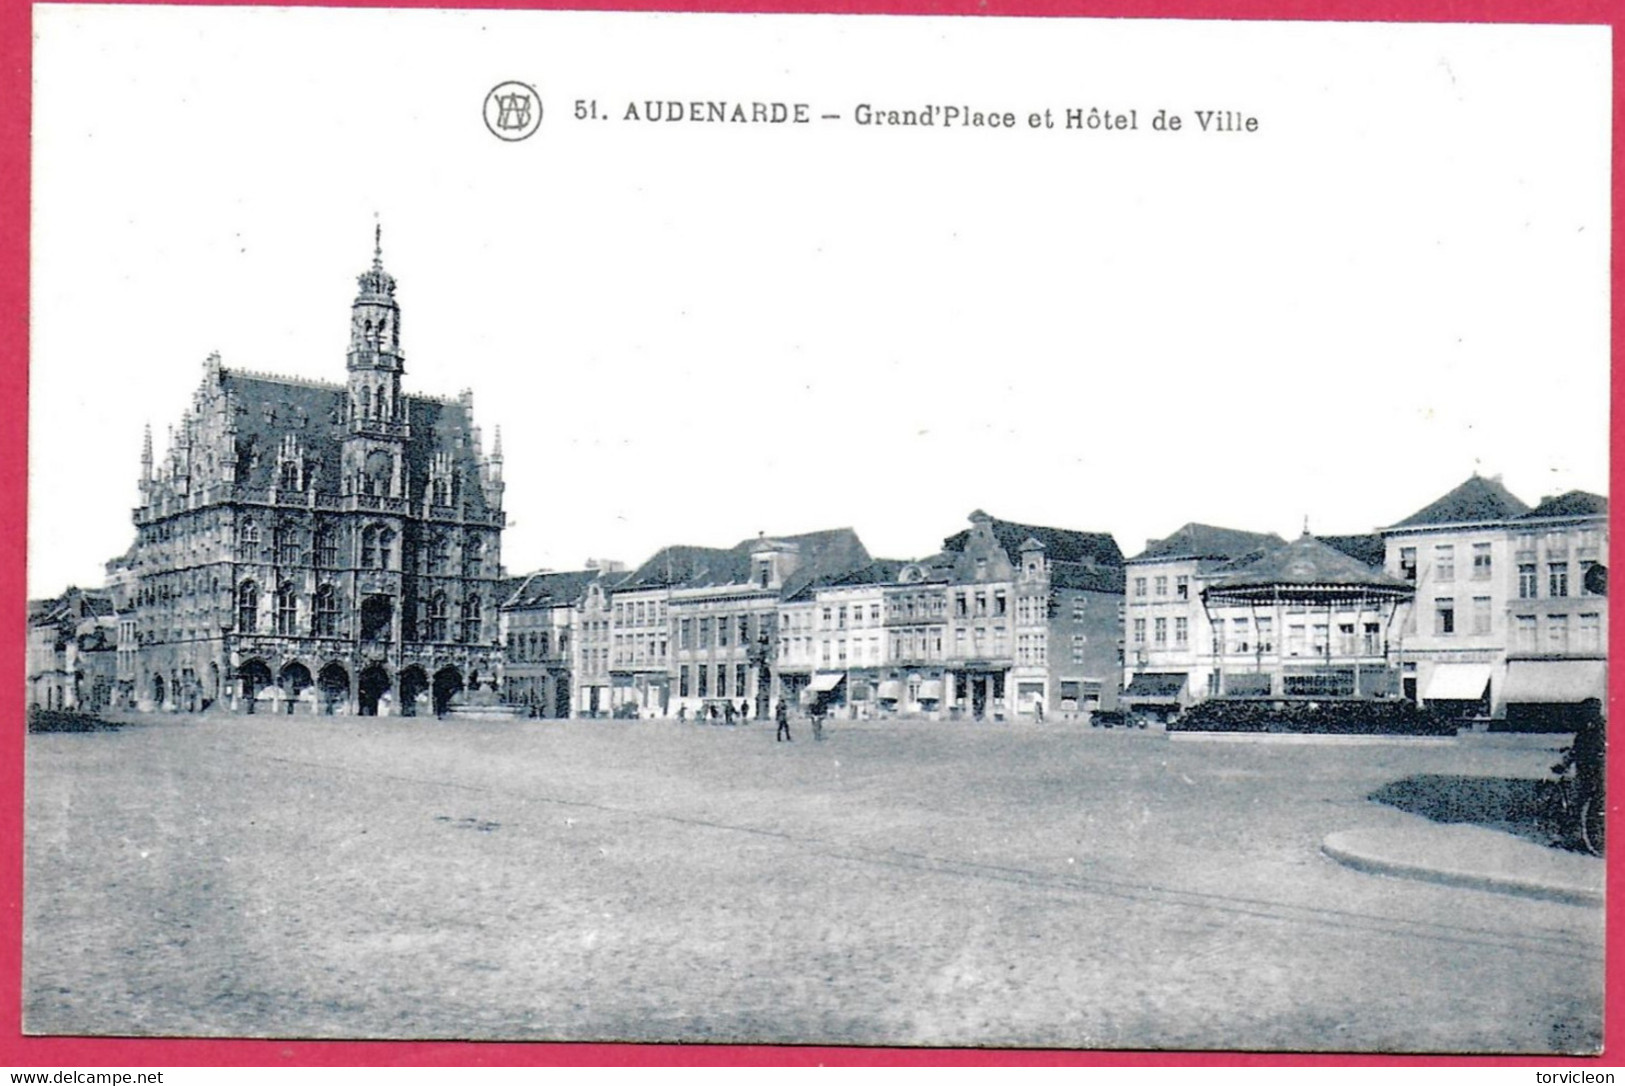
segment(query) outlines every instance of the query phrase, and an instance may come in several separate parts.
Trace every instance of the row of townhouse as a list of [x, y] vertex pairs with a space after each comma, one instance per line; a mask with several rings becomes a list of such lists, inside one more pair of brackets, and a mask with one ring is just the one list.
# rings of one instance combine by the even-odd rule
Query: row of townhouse
[[1207, 698], [1402, 697], [1461, 716], [1503, 719], [1515, 727], [1570, 727], [1578, 714], [1596, 711], [1605, 695], [1607, 499], [1575, 491], [1528, 507], [1494, 479], [1474, 476], [1424, 509], [1371, 535], [1304, 537], [1290, 544], [1273, 535], [1189, 523], [1126, 562], [1124, 701], [1142, 712], [1165, 717]]
[[765, 719], [779, 701], [867, 716], [903, 713], [979, 717], [1080, 713], [1116, 706], [1122, 647], [1122, 555], [1111, 535], [1016, 524], [976, 511], [969, 528], [947, 538], [940, 553], [917, 561], [874, 559], [851, 528], [747, 540], [727, 549], [671, 545], [629, 572], [613, 564], [567, 573], [541, 573], [513, 580], [501, 610], [506, 700], [544, 716], [656, 716], [710, 713], [730, 704], [739, 713]]
[[119, 671], [125, 663], [118, 645], [118, 619], [111, 594], [69, 587], [59, 598], [29, 601], [26, 659], [27, 700], [29, 707], [91, 711], [107, 708], [114, 700]]

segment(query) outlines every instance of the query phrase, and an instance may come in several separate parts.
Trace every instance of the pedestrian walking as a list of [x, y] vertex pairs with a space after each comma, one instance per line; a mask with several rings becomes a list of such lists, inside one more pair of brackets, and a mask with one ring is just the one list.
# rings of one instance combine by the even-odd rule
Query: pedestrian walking
[[749, 717], [749, 701], [741, 699], [739, 714], [741, 723], [748, 723]]
[[730, 726], [735, 725], [735, 709], [731, 700], [725, 703], [724, 711], [725, 723]]
[[810, 713], [810, 718], [814, 741], [823, 741], [823, 721], [826, 710], [822, 703], [814, 705]]
[[687, 715], [687, 710], [686, 703], [679, 708], [677, 716], [680, 723], [686, 723]]
[[775, 716], [777, 723], [776, 741], [791, 741], [788, 710], [785, 702], [782, 700], [776, 705]]

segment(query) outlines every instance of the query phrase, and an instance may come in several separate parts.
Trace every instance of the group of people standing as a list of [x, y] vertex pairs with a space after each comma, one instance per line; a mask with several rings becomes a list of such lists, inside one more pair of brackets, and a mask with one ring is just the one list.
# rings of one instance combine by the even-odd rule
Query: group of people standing
[[[742, 701], [737, 710], [731, 701], [723, 701], [720, 706], [714, 702], [704, 706], [696, 716], [696, 720], [707, 720], [712, 724], [721, 723], [732, 725], [739, 723], [749, 723], [750, 709], [748, 701]], [[774, 711], [774, 718], [777, 724], [776, 741], [792, 741], [789, 725], [789, 710], [786, 702], [780, 699]], [[816, 706], [809, 715], [815, 741], [822, 739], [823, 712]], [[688, 719], [688, 707], [684, 705], [678, 708], [677, 719], [686, 723]]]
[[[737, 709], [731, 701], [724, 701], [720, 706], [713, 702], [704, 706], [700, 713], [696, 715], [696, 720], [707, 720], [711, 723], [723, 723], [733, 726], [736, 722], [748, 723], [750, 710], [748, 701], [741, 701]], [[688, 718], [688, 707], [684, 705], [679, 707], [677, 717], [679, 721], [686, 722]]]

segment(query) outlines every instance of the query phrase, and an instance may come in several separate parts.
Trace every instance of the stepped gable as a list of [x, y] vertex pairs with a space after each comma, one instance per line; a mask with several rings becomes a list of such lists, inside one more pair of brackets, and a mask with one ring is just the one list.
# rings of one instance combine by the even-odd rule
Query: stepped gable
[[[1047, 559], [1053, 563], [1070, 563], [1120, 568], [1125, 560], [1112, 534], [1029, 525], [988, 517], [993, 534], [1013, 564], [1019, 564], [1021, 547], [1031, 538], [1043, 544]], [[969, 528], [946, 538], [943, 543], [943, 551], [957, 554], [963, 551], [970, 534]], [[978, 511], [972, 514], [972, 519], [985, 515]]]
[[1608, 497], [1578, 490], [1574, 490], [1558, 496], [1545, 498], [1540, 504], [1520, 518], [1526, 520], [1597, 516], [1606, 516], [1608, 512]]
[[1211, 589], [1228, 590], [1276, 585], [1305, 587], [1317, 586], [1396, 589], [1411, 591], [1411, 585], [1333, 547], [1306, 532], [1296, 540], [1267, 551], [1250, 562], [1240, 565], [1213, 582]]
[[1463, 483], [1432, 503], [1396, 524], [1396, 528], [1492, 522], [1514, 519], [1529, 513], [1529, 507], [1512, 494], [1496, 478], [1486, 478], [1475, 474]]
[[1267, 550], [1284, 544], [1285, 540], [1273, 533], [1259, 533], [1190, 522], [1162, 539], [1148, 541], [1146, 548], [1133, 560], [1175, 558], [1216, 559], [1234, 560], [1257, 556]]

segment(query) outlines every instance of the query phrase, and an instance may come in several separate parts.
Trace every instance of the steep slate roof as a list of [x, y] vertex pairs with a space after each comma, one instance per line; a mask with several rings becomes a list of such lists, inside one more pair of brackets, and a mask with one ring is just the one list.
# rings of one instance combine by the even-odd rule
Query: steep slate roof
[[[302, 443], [306, 458], [316, 464], [315, 492], [338, 495], [342, 478], [342, 444], [347, 432], [346, 386], [221, 368], [218, 380], [236, 404], [237, 485], [260, 489], [270, 488], [275, 477], [279, 444], [284, 434], [292, 434]], [[481, 515], [488, 513], [473, 436], [473, 426], [464, 403], [401, 393], [411, 433], [404, 450], [408, 478], [407, 497], [414, 503], [421, 501], [433, 453], [450, 452], [460, 479], [460, 492], [467, 509]]]
[[877, 559], [865, 565], [853, 570], [816, 576], [805, 580], [798, 579], [794, 589], [787, 585], [784, 595], [785, 600], [804, 600], [813, 598], [819, 588], [895, 584], [902, 567], [910, 563], [904, 560], [890, 559]]
[[1536, 519], [1606, 515], [1608, 511], [1608, 498], [1584, 491], [1574, 490], [1555, 497], [1548, 497], [1520, 519]]
[[[1125, 560], [1112, 534], [1027, 525], [989, 517], [993, 534], [1013, 564], [1019, 564], [1021, 547], [1031, 538], [1043, 543], [1048, 561], [1088, 564], [1119, 568]], [[963, 552], [971, 530], [966, 529], [946, 538], [943, 543], [943, 551], [955, 553]], [[977, 511], [973, 516], [985, 515]]]
[[[661, 549], [615, 586], [622, 591], [650, 588], [683, 586], [692, 580], [709, 576], [713, 567], [732, 569], [737, 557], [731, 550], [688, 545], [671, 545]], [[748, 558], [743, 568], [748, 573]]]
[[1125, 591], [1125, 571], [1119, 567], [1105, 567], [1075, 563], [1049, 563], [1050, 584], [1056, 587], [1094, 591], [1120, 595]]
[[1382, 566], [1386, 559], [1386, 548], [1384, 539], [1379, 533], [1341, 536], [1322, 535], [1317, 537], [1325, 544], [1369, 566]]
[[1213, 526], [1193, 522], [1186, 524], [1165, 538], [1148, 541], [1146, 547], [1133, 561], [1162, 558], [1176, 558], [1237, 559], [1259, 551], [1281, 545], [1286, 542], [1273, 533], [1259, 533]]
[[541, 572], [528, 575], [503, 606], [519, 608], [565, 606], [574, 604], [580, 600], [588, 585], [600, 577], [600, 570], [581, 570], [562, 572]]
[[80, 625], [87, 620], [110, 617], [115, 613], [111, 598], [99, 592], [83, 590], [71, 585], [61, 596], [53, 599], [29, 601], [29, 626], [43, 629], [55, 627], [57, 631], [56, 645], [59, 649], [68, 639], [74, 637]]
[[516, 593], [530, 580], [530, 576], [503, 578], [497, 582], [497, 586], [493, 596], [499, 608], [505, 606], [514, 599]]
[[1434, 502], [1394, 525], [1395, 528], [1499, 521], [1519, 517], [1529, 512], [1529, 507], [1508, 491], [1498, 480], [1475, 475]]
[[[872, 564], [874, 561], [853, 528], [842, 528], [776, 538], [782, 541], [797, 543], [801, 560], [796, 570], [787, 577], [781, 594], [787, 598], [815, 579], [826, 577], [838, 577]], [[748, 540], [740, 544], [747, 556], [746, 580], [749, 576], [748, 555], [760, 540]]]
[[619, 592], [654, 587], [699, 588], [749, 584], [752, 572], [752, 552], [764, 543], [787, 543], [796, 544], [801, 563], [785, 582], [782, 594], [788, 597], [816, 579], [843, 575], [873, 562], [853, 528], [841, 528], [793, 535], [746, 539], [727, 549], [679, 545], [664, 548], [613, 587]]
[[1291, 543], [1281, 545], [1215, 580], [1209, 590], [1218, 592], [1274, 586], [1299, 587], [1324, 586], [1412, 591], [1410, 583], [1390, 576], [1306, 533]]
[[851, 586], [893, 584], [906, 561], [897, 559], [877, 559], [859, 568], [824, 578], [829, 586]]

